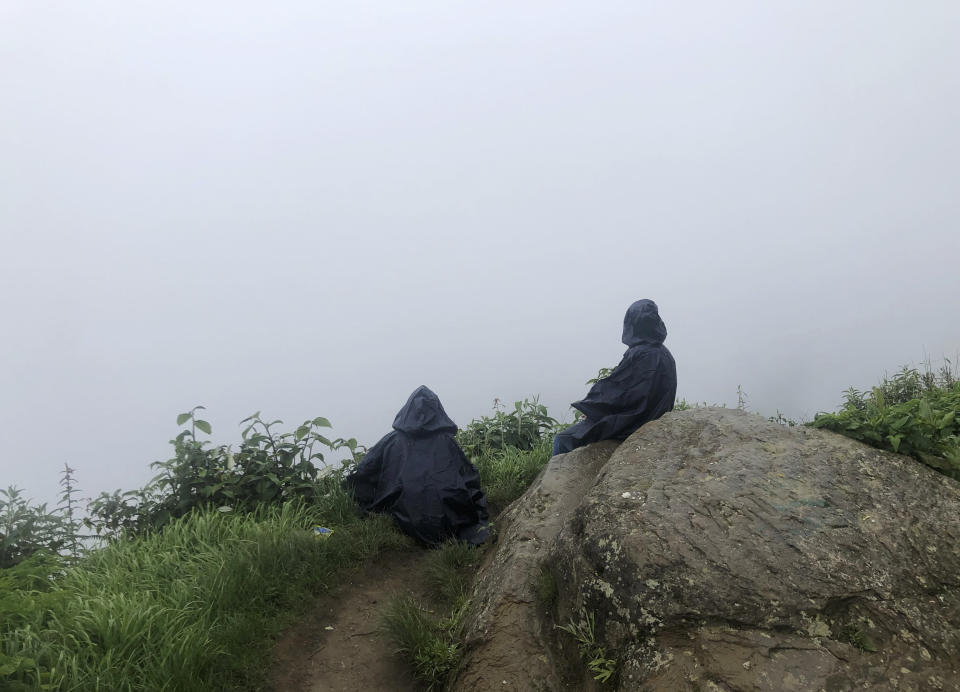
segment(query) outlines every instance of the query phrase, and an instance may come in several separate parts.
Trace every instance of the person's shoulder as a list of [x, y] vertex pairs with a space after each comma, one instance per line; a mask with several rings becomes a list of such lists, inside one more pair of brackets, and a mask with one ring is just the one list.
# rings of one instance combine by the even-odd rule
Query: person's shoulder
[[640, 365], [647, 367], [674, 363], [674, 359], [668, 348], [662, 343], [656, 344], [643, 344], [635, 346], [629, 349], [624, 355], [621, 365], [624, 369], [631, 370]]
[[648, 359], [652, 357], [656, 357], [664, 351], [665, 347], [661, 344], [650, 343], [648, 344], [640, 344], [630, 347], [625, 353], [623, 357], [623, 362], [629, 362]]
[[367, 454], [378, 452], [382, 452], [391, 442], [395, 440], [400, 433], [396, 430], [392, 430], [377, 441], [372, 447], [368, 449]]

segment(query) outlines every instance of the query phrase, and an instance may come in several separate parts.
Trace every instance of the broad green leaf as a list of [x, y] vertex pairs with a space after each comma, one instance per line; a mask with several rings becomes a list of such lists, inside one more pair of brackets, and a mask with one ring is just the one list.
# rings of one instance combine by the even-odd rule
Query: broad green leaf
[[210, 423], [206, 421], [202, 420], [197, 420], [193, 422], [200, 430], [210, 435], [212, 429]]
[[182, 413], [177, 416], [177, 425], [182, 425], [188, 421], [192, 417], [192, 413]]
[[891, 427], [895, 430], [899, 430], [901, 429], [910, 422], [911, 416], [907, 415], [900, 419], [891, 423]]
[[327, 418], [322, 417], [318, 417], [313, 419], [312, 424], [318, 427], [333, 427]]

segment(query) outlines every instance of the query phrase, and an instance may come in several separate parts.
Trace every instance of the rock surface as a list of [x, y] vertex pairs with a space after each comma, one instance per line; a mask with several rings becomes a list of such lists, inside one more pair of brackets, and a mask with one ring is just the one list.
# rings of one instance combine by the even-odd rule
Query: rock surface
[[478, 575], [466, 632], [468, 661], [457, 680], [455, 690], [518, 690], [525, 691], [566, 689], [550, 644], [552, 626], [538, 611], [535, 584], [540, 569], [559, 532], [595, 481], [598, 473], [618, 445], [614, 442], [601, 442], [551, 459], [544, 471], [525, 493], [495, 520], [494, 528], [498, 533], [498, 547]]
[[[571, 663], [578, 653], [572, 636], [552, 625], [594, 619], [597, 646], [618, 663], [609, 688], [624, 690], [960, 690], [960, 485], [911, 459], [880, 451], [829, 432], [775, 425], [757, 416], [723, 408], [675, 412], [643, 427], [609, 455], [610, 446], [593, 446], [553, 459], [538, 482], [500, 519], [501, 544], [479, 576], [465, 667], [453, 689], [586, 689], [593, 682]], [[537, 609], [530, 585], [544, 565], [558, 584], [559, 595], [550, 616]]]

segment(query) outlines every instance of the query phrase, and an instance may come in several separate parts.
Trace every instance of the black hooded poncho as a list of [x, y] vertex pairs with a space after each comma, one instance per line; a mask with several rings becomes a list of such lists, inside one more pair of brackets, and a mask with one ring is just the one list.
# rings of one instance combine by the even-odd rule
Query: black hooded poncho
[[676, 365], [671, 353], [663, 344], [667, 334], [666, 328], [658, 313], [657, 305], [652, 300], [639, 300], [628, 308], [624, 321], [622, 341], [628, 348], [621, 361], [608, 376], [596, 382], [584, 399], [571, 405], [586, 416], [584, 420], [562, 431], [555, 439], [554, 454], [564, 453], [593, 442], [609, 439], [624, 439], [647, 422], [654, 420], [673, 409], [677, 386]]
[[357, 467], [345, 480], [364, 510], [390, 514], [403, 531], [424, 543], [432, 545], [452, 537], [477, 545], [483, 542], [488, 536], [488, 515], [485, 495], [481, 488], [477, 471], [467, 459], [454, 438], [457, 428], [445, 412], [438, 397], [427, 386], [421, 386], [412, 393], [392, 424], [394, 429], [369, 450]]

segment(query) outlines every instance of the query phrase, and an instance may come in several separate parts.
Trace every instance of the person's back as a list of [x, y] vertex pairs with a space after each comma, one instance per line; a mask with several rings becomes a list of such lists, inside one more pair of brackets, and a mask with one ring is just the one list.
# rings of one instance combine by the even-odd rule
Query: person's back
[[609, 439], [624, 439], [644, 424], [661, 416], [673, 408], [677, 387], [676, 366], [672, 355], [663, 343], [666, 337], [666, 328], [659, 316], [656, 304], [650, 300], [640, 300], [631, 305], [625, 316], [622, 341], [628, 348], [621, 361], [608, 376], [596, 382], [584, 399], [571, 405], [584, 414], [585, 419], [557, 434], [554, 443], [554, 454], [564, 453], [593, 442]]
[[485, 496], [480, 486], [477, 472], [464, 455], [454, 437], [457, 427], [446, 414], [437, 396], [428, 387], [422, 386], [413, 392], [393, 423], [394, 430], [372, 447], [359, 465], [345, 480], [364, 510], [391, 514], [403, 531], [425, 543], [434, 544], [451, 537], [477, 544], [487, 539], [488, 519]]

